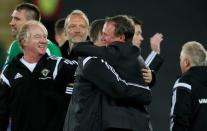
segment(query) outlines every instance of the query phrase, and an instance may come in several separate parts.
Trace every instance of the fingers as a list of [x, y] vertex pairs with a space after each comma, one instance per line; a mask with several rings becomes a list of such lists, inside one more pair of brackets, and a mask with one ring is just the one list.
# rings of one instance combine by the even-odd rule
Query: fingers
[[161, 33], [157, 33], [151, 37], [150, 40], [151, 49], [159, 54], [160, 54], [160, 45], [163, 39], [163, 34]]
[[146, 67], [142, 69], [146, 69], [150, 71], [151, 72], [150, 68], [148, 66], [144, 66]]
[[152, 74], [150, 69], [148, 68], [150, 67], [146, 67], [146, 69], [142, 69], [142, 73], [144, 81], [148, 84], [150, 84], [152, 80]]
[[152, 81], [148, 79], [144, 79], [144, 81], [148, 86], [151, 82]]
[[156, 33], [156, 35], [157, 37], [162, 38], [163, 36], [163, 34], [161, 33]]
[[159, 33], [157, 33], [158, 40], [159, 38], [162, 42], [163, 38], [163, 34]]
[[163, 34], [161, 33], [157, 33], [151, 38], [153, 38], [158, 41], [162, 41], [163, 39]]

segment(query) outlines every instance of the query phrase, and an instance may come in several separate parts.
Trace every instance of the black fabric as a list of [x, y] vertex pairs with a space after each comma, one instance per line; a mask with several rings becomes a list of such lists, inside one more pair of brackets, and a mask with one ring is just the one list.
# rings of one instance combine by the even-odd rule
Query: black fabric
[[[126, 81], [120, 78], [119, 76], [111, 66], [97, 58], [91, 58], [89, 62], [88, 62], [83, 65], [84, 62], [80, 61], [79, 66], [77, 69], [75, 76], [76, 77], [72, 96], [65, 122], [64, 131], [82, 131], [84, 128], [84, 131], [101, 131], [110, 128], [137, 129], [141, 129], [146, 130], [148, 124], [148, 119], [146, 119], [145, 108], [144, 110], [143, 105], [148, 105], [151, 100], [151, 90], [138, 86], [128, 85]], [[136, 110], [139, 106], [143, 108], [143, 110]], [[146, 127], [140, 126], [142, 122]], [[141, 123], [137, 125], [138, 120]], [[138, 79], [136, 83], [140, 83]], [[139, 113], [142, 113], [141, 117]]]
[[74, 85], [73, 92], [69, 106], [66, 117], [63, 131], [101, 131], [101, 102], [100, 104], [102, 94], [95, 88], [94, 89], [94, 85], [88, 82], [87, 81], [83, 76], [82, 70], [78, 66], [76, 73], [75, 72], [75, 77], [76, 77]]
[[62, 57], [70, 60], [78, 60], [78, 56], [75, 56], [71, 54], [71, 50], [69, 44], [71, 44], [67, 41], [65, 41], [65, 42], [60, 48], [61, 54], [62, 52]]
[[[65, 94], [65, 88], [67, 83], [74, 80], [74, 76], [73, 75], [77, 66], [77, 63], [63, 59], [59, 57], [56, 57], [45, 55], [41, 58], [32, 72], [20, 61], [23, 55], [20, 55], [15, 59], [7, 66], [3, 72], [5, 78], [1, 77], [2, 82], [0, 86], [0, 104], [0, 118], [5, 118], [4, 121], [8, 121], [8, 117], [11, 116], [12, 124], [12, 131], [58, 131], [62, 130], [63, 125], [67, 109], [68, 100]], [[55, 71], [58, 71], [56, 76], [54, 79]], [[6, 131], [5, 129], [1, 128], [0, 131]], [[2, 126], [2, 124], [7, 122], [0, 122]]]
[[164, 62], [164, 58], [160, 55], [158, 53], [152, 61], [152, 63], [150, 63], [149, 67], [151, 67], [149, 68], [157, 73], [160, 69], [160, 68]]
[[105, 131], [131, 131], [133, 130], [125, 129], [115, 128], [112, 128], [104, 130]]
[[[148, 104], [141, 104], [134, 102], [124, 101], [130, 96], [123, 98], [119, 98], [121, 97], [114, 98], [113, 95], [108, 92], [105, 92], [99, 88], [104, 86], [100, 84], [105, 84], [108, 82], [97, 81], [100, 80], [106, 81], [105, 80], [109, 79], [103, 72], [97, 74], [100, 70], [104, 70], [104, 68], [99, 69], [100, 66], [96, 64], [97, 65], [92, 67], [94, 68], [82, 75], [77, 79], [82, 79], [82, 77], [88, 81], [83, 82], [92, 84], [90, 88], [94, 88], [102, 91], [97, 91], [101, 93], [97, 100], [100, 105], [97, 105], [97, 107], [101, 107], [100, 112], [101, 110], [101, 118], [99, 118], [101, 123], [101, 131], [110, 128], [115, 128], [130, 129], [135, 131], [137, 130], [148, 131], [150, 130], [149, 123], [149, 116], [148, 112], [145, 107], [147, 105], [150, 103], [150, 100]], [[77, 44], [72, 50], [71, 54], [76, 55], [89, 56], [87, 55], [96, 56], [102, 58], [108, 62], [108, 64], [112, 66], [122, 79], [132, 82], [137, 83], [145, 87], [145, 83], [143, 79], [141, 69], [141, 65], [136, 57], [140, 56], [140, 49], [130, 43], [114, 42], [107, 47], [100, 47], [98, 48], [89, 44]], [[91, 105], [84, 106], [85, 108], [76, 107], [75, 105], [79, 103], [83, 103], [85, 101], [90, 100], [90, 98], [87, 98], [84, 100], [79, 99], [79, 101], [74, 102], [75, 100], [73, 98], [77, 99], [81, 97], [81, 94], [85, 96], [82, 92], [78, 97], [75, 93], [88, 88], [83, 84], [77, 84], [82, 82], [77, 82], [74, 87], [74, 90], [68, 112], [71, 112], [72, 107], [74, 112], [75, 109], [80, 109], [75, 111], [75, 112], [67, 114], [67, 118], [69, 118], [72, 122], [70, 122], [66, 119], [65, 127], [64, 131], [68, 131], [68, 128], [72, 127], [70, 131], [82, 131], [74, 128], [79, 126], [84, 127], [83, 125], [81, 126], [80, 121], [75, 121], [79, 113], [84, 113], [80, 110], [90, 108]], [[112, 86], [112, 87], [108, 85], [104, 88], [111, 89], [117, 86]], [[127, 92], [121, 94], [119, 91], [120, 96], [127, 95]], [[97, 78], [99, 75], [105, 78], [99, 79]], [[147, 100], [152, 97], [147, 97], [146, 96]], [[143, 93], [142, 95], [144, 96], [147, 94]], [[87, 64], [83, 70], [84, 72]], [[79, 85], [81, 87], [75, 87]], [[93, 93], [97, 95], [99, 93]], [[89, 119], [92, 121], [95, 119]], [[89, 102], [92, 103], [97, 103], [95, 102]], [[91, 79], [91, 81], [88, 80]]]
[[68, 56], [70, 52], [69, 42], [67, 41], [65, 41], [65, 42], [60, 48], [62, 55], [62, 57], [67, 58], [68, 58]]
[[173, 113], [171, 114], [172, 130], [173, 131], [196, 131], [200, 130], [203, 131], [207, 130], [207, 123], [206, 125], [207, 117], [207, 112], [206, 114], [207, 108], [207, 67], [191, 67], [187, 72], [182, 75], [175, 85], [181, 83], [180, 85], [175, 87], [174, 90], [175, 96], [176, 96], [174, 100], [175, 104], [173, 109]]
[[140, 74], [142, 74], [141, 69], [142, 65], [145, 65], [142, 63], [138, 63], [141, 62], [137, 60], [138, 56], [140, 56], [140, 51], [137, 47], [132, 45], [132, 43], [124, 42], [117, 42], [119, 41], [111, 43], [108, 47], [102, 46], [104, 47], [98, 47], [93, 45], [89, 42], [85, 42], [77, 44], [73, 47], [71, 54], [75, 56], [96, 56], [101, 58], [105, 60], [112, 66], [113, 66], [120, 75], [122, 78], [126, 78], [132, 82], [137, 80], [136, 79], [138, 78], [142, 80], [142, 83], [139, 83], [143, 85], [145, 84], [143, 78], [139, 78]]
[[[94, 46], [92, 42], [82, 42], [77, 44], [72, 48], [72, 49], [70, 53], [72, 57], [73, 56], [85, 56], [83, 57], [90, 56], [96, 56], [104, 59], [108, 61], [110, 65], [112, 65], [116, 70], [116, 66], [113, 65], [119, 64], [120, 63], [116, 63], [119, 56], [118, 56], [112, 52], [116, 51], [115, 52], [123, 53], [125, 52], [127, 53], [126, 54], [128, 58], [134, 56], [132, 55], [135, 51], [137, 53], [134, 55], [140, 54], [140, 50], [140, 49], [134, 46], [130, 43], [114, 42], [107, 47], [100, 47]], [[164, 61], [163, 57], [161, 55], [157, 54], [156, 55], [149, 66], [152, 71], [152, 82], [148, 85], [151, 87], [155, 85], [156, 79], [156, 73], [158, 72]], [[144, 60], [141, 55], [137, 56], [138, 57], [137, 58], [139, 62], [141, 68], [145, 68], [145, 65]], [[119, 47], [121, 46], [116, 44], [128, 44], [128, 45], [124, 45], [122, 49]], [[131, 46], [129, 51], [132, 51], [132, 53], [127, 52], [126, 51], [129, 49], [129, 45]], [[120, 61], [124, 64], [128, 64], [123, 61]], [[125, 46], [127, 47], [125, 51], [125, 49], [124, 50]], [[129, 62], [128, 65], [130, 64]], [[128, 73], [130, 72], [125, 72]], [[109, 50], [108, 48], [109, 46]], [[135, 49], [132, 49], [133, 48]]]

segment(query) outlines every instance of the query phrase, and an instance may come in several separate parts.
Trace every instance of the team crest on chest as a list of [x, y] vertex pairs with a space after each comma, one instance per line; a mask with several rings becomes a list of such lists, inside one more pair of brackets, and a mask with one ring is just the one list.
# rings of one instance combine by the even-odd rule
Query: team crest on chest
[[47, 69], [43, 69], [41, 72], [44, 77], [47, 77], [50, 71]]
[[46, 69], [43, 69], [41, 72], [41, 73], [43, 77], [39, 77], [39, 79], [43, 80], [52, 79], [52, 78], [53, 77], [49, 76], [50, 70]]

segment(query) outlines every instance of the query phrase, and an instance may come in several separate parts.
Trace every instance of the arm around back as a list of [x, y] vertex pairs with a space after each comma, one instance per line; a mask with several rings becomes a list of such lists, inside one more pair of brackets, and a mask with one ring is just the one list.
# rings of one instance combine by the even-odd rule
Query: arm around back
[[92, 57], [87, 57], [87, 58], [83, 60], [82, 65], [80, 65], [83, 71], [85, 79], [89, 80], [90, 81], [94, 84], [96, 85], [96, 87], [110, 96], [117, 99], [121, 99], [125, 101], [131, 102], [135, 102], [138, 104], [142, 104], [146, 105], [150, 104], [151, 100], [151, 91], [149, 88], [149, 87], [139, 84], [139, 80], [138, 79], [136, 83], [127, 82], [129, 81], [123, 79], [119, 77], [118, 73], [105, 61], [101, 59]]

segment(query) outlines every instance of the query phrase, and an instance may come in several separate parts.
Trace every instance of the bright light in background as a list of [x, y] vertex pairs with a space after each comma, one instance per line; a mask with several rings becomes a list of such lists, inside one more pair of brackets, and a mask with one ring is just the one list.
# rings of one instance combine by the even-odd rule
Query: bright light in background
[[40, 9], [41, 12], [43, 17], [47, 18], [48, 19], [54, 19], [59, 13], [61, 2], [63, 0], [36, 0], [36, 2], [35, 2]]

